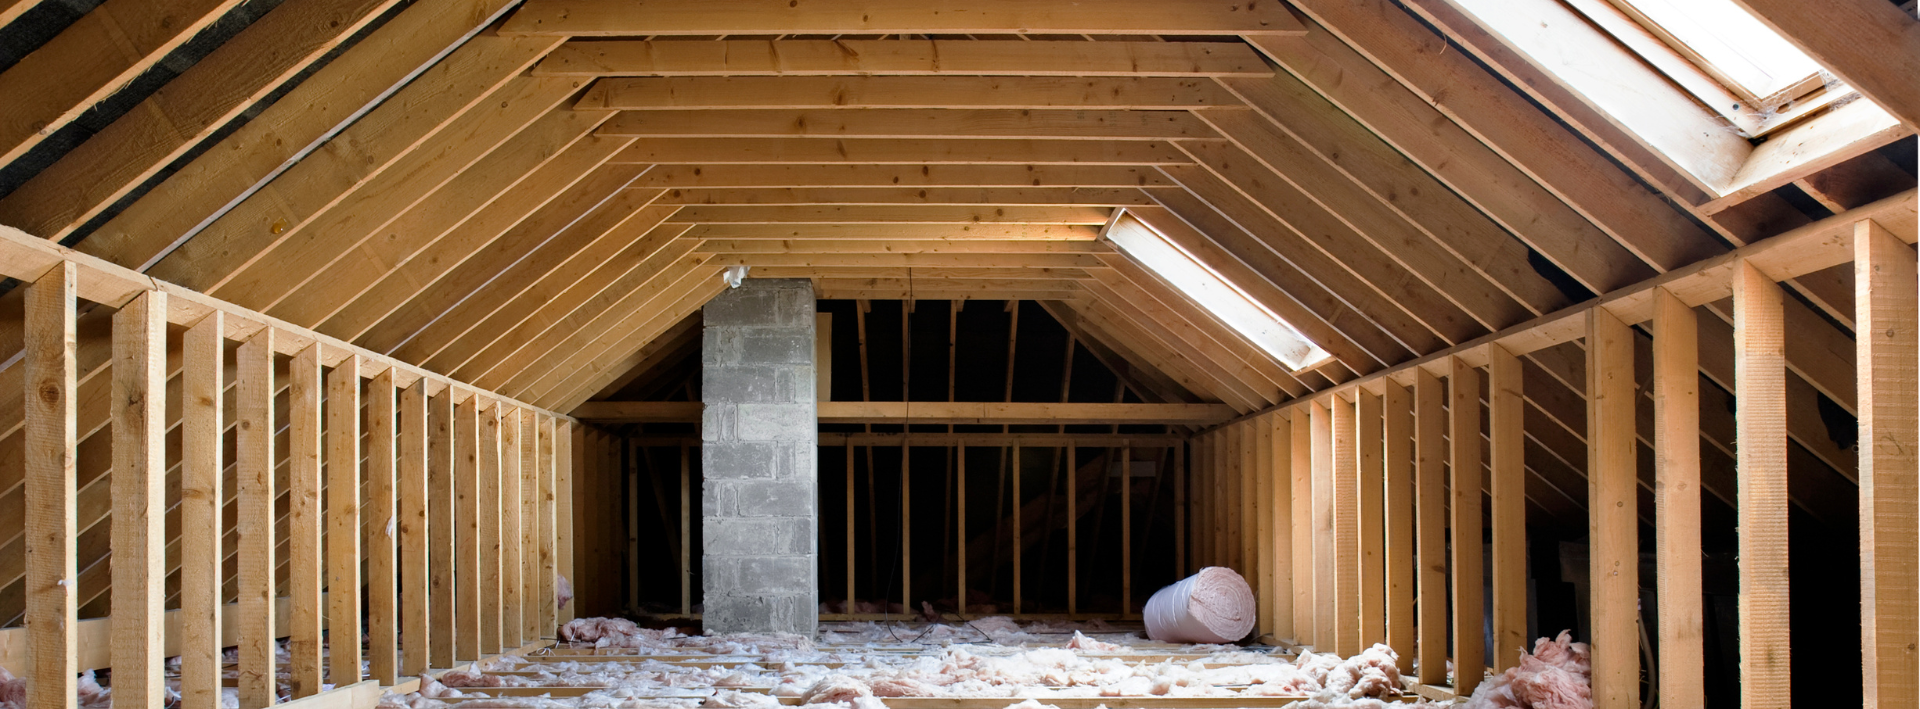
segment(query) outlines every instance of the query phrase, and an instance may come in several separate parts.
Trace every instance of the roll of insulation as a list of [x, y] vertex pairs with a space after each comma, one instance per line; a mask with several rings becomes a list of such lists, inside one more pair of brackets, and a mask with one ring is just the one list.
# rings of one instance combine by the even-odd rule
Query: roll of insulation
[[1246, 636], [1255, 624], [1256, 602], [1248, 583], [1236, 572], [1226, 567], [1206, 567], [1194, 575], [1159, 590], [1147, 602], [1143, 612], [1148, 638], [1161, 642], [1218, 644], [1235, 642]]

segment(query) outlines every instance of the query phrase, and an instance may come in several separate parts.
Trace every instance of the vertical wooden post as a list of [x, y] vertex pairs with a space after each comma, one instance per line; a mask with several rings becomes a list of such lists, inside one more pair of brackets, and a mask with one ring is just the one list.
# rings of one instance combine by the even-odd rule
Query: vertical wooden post
[[1312, 459], [1310, 407], [1302, 405], [1291, 410], [1291, 458], [1290, 482], [1293, 559], [1293, 576], [1294, 640], [1301, 644], [1312, 644], [1316, 628], [1315, 609], [1315, 566], [1312, 523], [1313, 517], [1311, 474]]
[[238, 496], [237, 536], [240, 544], [238, 566], [238, 613], [239, 623], [238, 668], [239, 702], [242, 707], [263, 707], [277, 702], [274, 600], [275, 594], [275, 497], [274, 454], [275, 334], [271, 328], [264, 328], [239, 347], [236, 359], [237, 385], [237, 442], [236, 453]]
[[1274, 447], [1272, 415], [1255, 417], [1247, 423], [1253, 441], [1251, 470], [1252, 496], [1256, 499], [1255, 540], [1258, 575], [1257, 616], [1259, 624], [1256, 629], [1256, 636], [1264, 635], [1278, 637], [1273, 634], [1277, 628], [1276, 597], [1280, 587], [1276, 580], [1272, 502]]
[[1359, 644], [1362, 648], [1386, 641], [1386, 629], [1384, 559], [1385, 551], [1383, 505], [1383, 425], [1380, 396], [1359, 389], [1355, 394], [1358, 473], [1357, 503], [1359, 508], [1358, 550], [1359, 570]]
[[1068, 562], [1067, 577], [1067, 601], [1069, 619], [1077, 617], [1077, 530], [1079, 521], [1077, 511], [1077, 501], [1078, 495], [1077, 476], [1078, 462], [1076, 445], [1070, 441], [1067, 447], [1066, 475], [1067, 531], [1067, 558]]
[[575, 569], [575, 523], [583, 515], [574, 505], [574, 488], [576, 477], [585, 474], [587, 450], [585, 425], [574, 422], [557, 422], [556, 437], [555, 513], [556, 535], [556, 585], [561, 577], [565, 577], [573, 588], [574, 600], [556, 610], [555, 629], [549, 631], [557, 633], [557, 627], [574, 619], [580, 585]]
[[497, 403], [480, 402], [486, 408], [479, 412], [477, 459], [478, 490], [477, 511], [479, 522], [478, 545], [481, 550], [479, 562], [480, 646], [483, 655], [512, 649], [502, 644], [502, 579], [501, 556], [503, 545], [501, 529], [501, 410], [505, 407]]
[[402, 653], [401, 674], [409, 677], [428, 670], [430, 640], [432, 633], [428, 612], [430, 594], [427, 525], [428, 466], [426, 381], [420, 379], [400, 392], [400, 432], [399, 481], [397, 493], [399, 511], [397, 527], [401, 574], [400, 588]]
[[1482, 544], [1482, 447], [1480, 425], [1479, 372], [1457, 357], [1450, 357], [1450, 471], [1454, 640], [1455, 692], [1468, 695], [1477, 687], [1485, 672], [1484, 597], [1484, 550]]
[[1504, 347], [1496, 343], [1488, 345], [1489, 436], [1491, 440], [1490, 477], [1492, 533], [1492, 582], [1493, 670], [1500, 673], [1517, 665], [1521, 653], [1527, 645], [1527, 550], [1523, 382], [1520, 362]]
[[76, 633], [78, 576], [76, 570], [76, 300], [77, 266], [64, 260], [26, 287], [23, 360], [25, 384], [23, 423], [26, 445], [24, 469], [27, 581], [26, 609], [31, 665], [28, 680], [28, 704], [34, 709], [50, 709], [75, 706], [79, 665]]
[[1264, 579], [1266, 562], [1260, 551], [1260, 519], [1264, 511], [1258, 491], [1256, 466], [1259, 456], [1258, 427], [1254, 421], [1249, 420], [1236, 425], [1240, 432], [1235, 436], [1236, 448], [1232, 453], [1240, 471], [1236, 478], [1236, 496], [1240, 498], [1242, 549], [1243, 557], [1246, 561], [1246, 573], [1257, 598], [1263, 597], [1268, 589]]
[[326, 429], [327, 544], [327, 568], [329, 652], [328, 679], [338, 687], [361, 681], [361, 671], [361, 553], [360, 479], [361, 357], [351, 353], [327, 374]]
[[855, 484], [855, 460], [853, 443], [849, 440], [844, 444], [845, 466], [845, 503], [846, 507], [845, 528], [845, 549], [846, 557], [845, 578], [845, 613], [850, 614], [855, 613], [856, 579], [856, 507]]
[[558, 443], [556, 439], [556, 418], [543, 414], [538, 420], [537, 445], [539, 484], [536, 499], [537, 516], [540, 523], [537, 583], [534, 589], [538, 623], [533, 634], [535, 638], [556, 638], [557, 606], [555, 592], [558, 550], [558, 536], [555, 517], [557, 500], [556, 484], [558, 472]]
[[1740, 578], [1741, 700], [1744, 708], [1786, 707], [1790, 701], [1788, 489], [1783, 308], [1783, 293], [1775, 281], [1743, 261], [1733, 279], [1735, 312], [1736, 414]]
[[1185, 470], [1186, 442], [1181, 441], [1170, 448], [1173, 466], [1175, 499], [1174, 516], [1175, 578], [1183, 578], [1189, 574], [1189, 567], [1187, 562], [1188, 550], [1188, 518], [1187, 510], [1189, 503]]
[[1197, 436], [1189, 440], [1192, 454], [1192, 473], [1190, 477], [1193, 490], [1191, 497], [1194, 512], [1193, 517], [1192, 552], [1195, 570], [1213, 565], [1212, 550], [1212, 539], [1211, 478], [1207, 454], [1209, 447], [1208, 436]]
[[[911, 615], [913, 611], [911, 604], [911, 513], [910, 444], [904, 436], [901, 447], [901, 514], [900, 518], [901, 530], [901, 593], [903, 613]], [[903, 313], [903, 328], [906, 317]]]
[[[1015, 444], [1011, 450], [1012, 464], [1013, 516], [1013, 587], [1012, 591], [1014, 614], [1024, 613], [1023, 594], [1023, 531], [1024, 523], [1022, 485], [1021, 450], [1019, 445]], [[853, 543], [849, 541], [849, 554]], [[851, 470], [848, 478], [851, 485]], [[852, 535], [850, 525], [849, 540]]]
[[[1663, 287], [1654, 289], [1654, 329], [1655, 503], [1659, 652], [1659, 705], [1671, 707], [1704, 705], [1704, 631], [1700, 515], [1700, 454], [1698, 328], [1695, 312]], [[1868, 479], [1863, 456], [1861, 480]], [[1912, 334], [1910, 310], [1906, 332]], [[1913, 686], [1910, 672], [1905, 680]]]
[[223, 581], [223, 455], [225, 367], [224, 312], [214, 310], [185, 332], [182, 364], [180, 542], [181, 682], [182, 705], [191, 709], [213, 709], [221, 704], [222, 672], [221, 593]]
[[480, 496], [479, 451], [479, 396], [469, 393], [465, 400], [456, 403], [451, 432], [454, 449], [453, 485], [454, 489], [452, 522], [454, 534], [453, 558], [454, 640], [455, 661], [478, 661], [486, 651], [481, 646], [482, 623], [480, 596], [482, 568], [481, 563], [479, 500]]
[[[1636, 495], [1636, 458], [1634, 344], [1632, 331], [1607, 309], [1597, 306], [1588, 313], [1589, 531], [1591, 542], [1590, 571], [1592, 580], [1590, 621], [1593, 639], [1593, 689], [1596, 709], [1626, 709], [1639, 706], [1638, 597], [1638, 561]], [[1785, 557], [1784, 545], [1777, 552]]]
[[312, 344], [293, 356], [290, 372], [288, 510], [286, 529], [288, 534], [290, 607], [287, 649], [295, 699], [320, 693], [323, 680], [321, 535], [324, 523], [321, 512], [323, 385], [319, 343]]
[[1268, 485], [1266, 493], [1270, 511], [1273, 571], [1268, 576], [1274, 586], [1272, 615], [1273, 621], [1272, 633], [1275, 639], [1295, 637], [1293, 534], [1291, 493], [1292, 431], [1290, 423], [1279, 412], [1266, 417], [1265, 425], [1271, 444], [1267, 466]]
[[396, 449], [396, 386], [391, 368], [377, 374], [368, 385], [366, 397], [368, 440], [366, 476], [369, 493], [366, 514], [376, 522], [375, 529], [365, 534], [367, 586], [367, 647], [370, 676], [385, 685], [396, 684], [398, 677], [398, 609], [396, 587], [399, 570], [396, 558], [397, 509], [396, 504], [396, 465], [399, 459]]
[[966, 547], [966, 489], [966, 445], [961, 442], [956, 445], [957, 463], [957, 472], [955, 493], [957, 533], [957, 555], [956, 559], [957, 571], [957, 591], [956, 606], [959, 617], [966, 619], [967, 564]]
[[1318, 401], [1310, 403], [1312, 471], [1312, 517], [1314, 572], [1314, 605], [1315, 629], [1313, 643], [1318, 652], [1333, 652], [1339, 645], [1339, 631], [1337, 568], [1338, 545], [1334, 535], [1334, 425], [1332, 412]]
[[1399, 656], [1399, 667], [1402, 674], [1411, 675], [1417, 651], [1415, 608], [1414, 604], [1416, 556], [1415, 538], [1412, 401], [1408, 390], [1396, 381], [1385, 381], [1382, 403], [1384, 442], [1383, 467], [1384, 491], [1386, 614], [1387, 643]]
[[456, 640], [454, 566], [455, 562], [454, 523], [455, 494], [453, 483], [453, 467], [454, 453], [452, 444], [453, 390], [449, 387], [428, 399], [428, 492], [427, 537], [430, 547], [426, 559], [430, 566], [430, 619], [434, 629], [429, 644], [430, 662], [433, 667], [450, 667], [455, 663], [454, 648]]
[[1331, 510], [1333, 523], [1334, 615], [1332, 628], [1334, 633], [1333, 650], [1344, 658], [1360, 653], [1360, 585], [1358, 483], [1359, 477], [1355, 405], [1336, 394], [1328, 399], [1333, 423], [1332, 443]]
[[521, 539], [520, 638], [522, 643], [529, 643], [541, 638], [540, 591], [539, 575], [541, 547], [540, 539], [542, 530], [537, 502], [540, 495], [541, 464], [539, 460], [540, 438], [539, 434], [541, 414], [528, 409], [522, 412], [520, 438], [520, 473]]
[[1123, 618], [1131, 617], [1135, 614], [1132, 599], [1132, 502], [1131, 447], [1129, 442], [1123, 446], [1120, 460], [1122, 523], [1122, 568], [1121, 613]]
[[[500, 411], [500, 529], [501, 551], [498, 562], [501, 568], [501, 647], [503, 651], [518, 648], [523, 644], [521, 564], [522, 543], [521, 522], [521, 420], [525, 413], [516, 407], [509, 407], [503, 403], [497, 407]], [[629, 516], [633, 515], [633, 507], [629, 506]]]
[[165, 428], [167, 295], [160, 291], [144, 291], [113, 315], [111, 387], [112, 407], [111, 545], [112, 555], [112, 661], [115, 702], [133, 706], [158, 706], [164, 704], [166, 686], [163, 682], [165, 549], [166, 477]]
[[1417, 529], [1417, 629], [1420, 664], [1419, 681], [1424, 684], [1437, 685], [1446, 683], [1447, 645], [1447, 563], [1445, 470], [1447, 447], [1444, 439], [1446, 431], [1445, 396], [1442, 383], [1423, 368], [1416, 368], [1414, 389]]
[[1913, 506], [1916, 494], [1916, 449], [1920, 449], [1920, 409], [1916, 408], [1917, 361], [1916, 312], [1916, 265], [1913, 251], [1876, 222], [1864, 221], [1855, 224], [1856, 352], [1861, 453], [1859, 464], [1860, 539], [1862, 564], [1862, 611], [1863, 693], [1866, 706], [1913, 706], [1920, 702], [1920, 687], [1916, 686], [1916, 645], [1920, 640], [1915, 608], [1920, 606], [1920, 578], [1915, 575], [1920, 558], [1920, 531]]

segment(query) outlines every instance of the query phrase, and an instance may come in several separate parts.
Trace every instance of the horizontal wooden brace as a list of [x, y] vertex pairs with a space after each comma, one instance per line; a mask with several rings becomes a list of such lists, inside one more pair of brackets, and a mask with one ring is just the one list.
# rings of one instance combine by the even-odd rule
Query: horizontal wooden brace
[[1098, 254], [1111, 252], [1112, 248], [1104, 242], [1093, 241], [1021, 240], [977, 240], [955, 241], [911, 240], [836, 240], [832, 239], [760, 240], [710, 239], [700, 242], [697, 251], [716, 254], [868, 254], [891, 253], [1052, 254]]
[[1178, 187], [1177, 183], [1154, 168], [1111, 165], [952, 165], [930, 164], [852, 165], [781, 164], [751, 165], [669, 165], [653, 168], [630, 184], [631, 189], [723, 187], [741, 188], [910, 187], [1126, 187]]
[[1078, 206], [1016, 207], [955, 205], [923, 206], [919, 205], [783, 206], [711, 206], [695, 205], [682, 208], [665, 222], [683, 224], [1013, 224], [1101, 225], [1110, 218], [1111, 208]]
[[801, 137], [797, 138], [730, 138], [638, 139], [610, 160], [612, 164], [670, 165], [689, 164], [721, 165], [725, 164], [964, 165], [995, 164], [1026, 165], [1134, 165], [1191, 164], [1192, 158], [1167, 141], [1118, 141], [990, 139], [949, 139], [915, 140]]
[[622, 111], [595, 131], [600, 136], [709, 138], [742, 137], [776, 138], [813, 136], [828, 137], [911, 139], [934, 138], [962, 139], [969, 138], [1141, 140], [1217, 139], [1220, 135], [1190, 111], [1165, 111], [944, 109], [752, 110], [692, 110]]
[[817, 0], [804, 3], [772, 3], [755, 0], [706, 0], [696, 3], [634, 3], [629, 0], [530, 0], [498, 29], [501, 35], [583, 36], [600, 37], [681, 35], [890, 34], [961, 34], [1042, 33], [1046, 34], [1303, 35], [1306, 31], [1284, 3], [1222, 3], [1209, 0], [1106, 0], [1096, 3], [1037, 6], [1025, 0]]
[[[819, 423], [902, 423], [981, 424], [1137, 424], [1204, 425], [1223, 421], [1234, 416], [1233, 408], [1219, 404], [1170, 404], [1007, 402], [818, 402]], [[704, 404], [697, 402], [627, 402], [605, 401], [583, 403], [572, 412], [579, 419], [592, 422], [619, 423], [683, 421], [698, 421]]]
[[1275, 72], [1257, 52], [1241, 41], [1199, 42], [1122, 41], [1118, 42], [988, 40], [754, 40], [732, 39], [716, 41], [570, 41], [553, 51], [532, 70], [535, 76], [804, 76], [849, 75], [882, 76], [945, 75], [1112, 77], [1144, 76], [1268, 78]]
[[[1070, 444], [1085, 447], [1122, 447], [1130, 445], [1136, 448], [1160, 447], [1177, 445], [1187, 440], [1187, 436], [1176, 434], [1041, 433], [1005, 433], [999, 432], [955, 433], [844, 433], [823, 432], [818, 434], [820, 447], [850, 446], [897, 447], [903, 444], [919, 447], [952, 447], [960, 444], [975, 447], [1064, 447]], [[683, 445], [698, 447], [704, 442], [697, 436], [639, 435], [626, 438], [642, 447], [677, 447]]]
[[[697, 240], [758, 241], [804, 244], [815, 241], [856, 241], [885, 239], [904, 242], [921, 241], [930, 243], [1023, 240], [1070, 243], [1097, 243], [1099, 229], [1088, 225], [1004, 224], [902, 224], [894, 225], [858, 224], [701, 224], [684, 233], [681, 238]], [[898, 253], [911, 253], [914, 249], [902, 249]]]
[[856, 76], [852, 77], [780, 76], [776, 77], [662, 77], [601, 79], [575, 105], [576, 110], [758, 109], [962, 108], [985, 109], [1029, 109], [1072, 108], [1118, 110], [1180, 110], [1246, 106], [1211, 78], [1117, 77]]
[[1155, 206], [1157, 202], [1140, 190], [1131, 188], [1068, 187], [1011, 188], [844, 187], [840, 188], [688, 188], [668, 190], [656, 203], [665, 204], [728, 206], [909, 205], [961, 205], [1007, 207], [1030, 206]]

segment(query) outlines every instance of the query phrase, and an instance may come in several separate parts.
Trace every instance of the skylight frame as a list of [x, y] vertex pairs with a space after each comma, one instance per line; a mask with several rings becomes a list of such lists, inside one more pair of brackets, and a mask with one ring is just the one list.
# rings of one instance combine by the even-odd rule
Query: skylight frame
[[1146, 223], [1119, 209], [1102, 233], [1102, 239], [1218, 321], [1292, 372], [1307, 371], [1332, 361], [1332, 355], [1306, 337], [1290, 323], [1266, 307], [1226, 277]]
[[[1767, 110], [1807, 94], [1824, 85], [1819, 64], [1730, 0], [1680, 0], [1688, 5], [1683, 9], [1672, 0], [1607, 0], [1610, 4], [1635, 20], [1640, 26], [1659, 38], [1703, 72], [1713, 77], [1726, 89], [1742, 97], [1758, 109]], [[1766, 72], [1742, 45], [1754, 41], [1767, 41], [1778, 46], [1761, 48], [1761, 52], [1785, 52], [1804, 62], [1808, 69], [1804, 75], [1779, 85], [1757, 89], [1735, 75], [1740, 72], [1727, 61], [1717, 61], [1708, 54], [1724, 54], [1710, 45], [1717, 44], [1755, 66], [1756, 71]], [[1745, 30], [1765, 35], [1736, 41], [1689, 21], [1695, 19], [1672, 16], [1690, 14], [1687, 10], [1727, 13], [1721, 22], [1752, 25]], [[1650, 9], [1668, 16], [1667, 21], [1657, 18]], [[1684, 23], [1696, 25], [1692, 27], [1678, 26]], [[1661, 6], [1642, 8], [1643, 4]]]

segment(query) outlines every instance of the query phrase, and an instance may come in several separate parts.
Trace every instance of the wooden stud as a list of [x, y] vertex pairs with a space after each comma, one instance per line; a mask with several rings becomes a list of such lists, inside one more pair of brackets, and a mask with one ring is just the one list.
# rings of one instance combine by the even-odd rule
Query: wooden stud
[[[575, 476], [584, 473], [584, 425], [555, 419], [555, 469], [552, 485], [554, 499], [552, 503], [555, 541], [554, 579], [556, 611], [550, 623], [557, 637], [558, 627], [574, 619], [577, 603], [569, 601], [564, 607], [559, 606], [557, 586], [563, 577], [571, 586], [578, 583], [575, 568], [575, 526], [576, 516], [573, 493]], [[571, 593], [577, 598], [579, 591], [576, 584]]]
[[541, 465], [539, 461], [541, 416], [537, 411], [525, 410], [521, 417], [518, 455], [520, 459], [520, 485], [519, 492], [521, 544], [520, 551], [520, 637], [523, 642], [530, 642], [541, 637], [540, 592], [539, 578], [542, 530], [538, 507], [541, 479]]
[[366, 516], [376, 524], [365, 533], [368, 653], [370, 677], [388, 686], [398, 683], [399, 622], [400, 616], [396, 591], [400, 573], [396, 551], [396, 534], [398, 522], [396, 469], [402, 458], [396, 446], [396, 386], [393, 368], [387, 368], [375, 375], [367, 386], [366, 407], [367, 434], [366, 471], [368, 494]]
[[[955, 498], [957, 513], [955, 518], [957, 526], [957, 555], [956, 559], [957, 573], [957, 595], [956, 599], [958, 614], [962, 619], [966, 618], [967, 570], [966, 539], [966, 504], [967, 500], [966, 469], [966, 454], [967, 446], [961, 445], [955, 448], [957, 456]], [[949, 357], [950, 369], [954, 358]]]
[[504, 405], [496, 404], [478, 412], [478, 442], [476, 447], [478, 484], [477, 498], [479, 565], [476, 570], [478, 577], [479, 647], [482, 655], [511, 650], [502, 643], [502, 574], [501, 553], [503, 546], [501, 523], [502, 484], [501, 479], [501, 411]]
[[[400, 575], [399, 593], [402, 649], [400, 675], [405, 676], [418, 675], [429, 668], [429, 641], [435, 633], [428, 615], [430, 600], [428, 518], [428, 400], [426, 382], [422, 380], [402, 390], [399, 397], [400, 421], [397, 499], [398, 507], [397, 523]], [[517, 635], [511, 645], [518, 646]]]
[[691, 529], [691, 486], [690, 469], [691, 457], [689, 447], [683, 444], [679, 447], [680, 533], [680, 592], [682, 615], [691, 615]]
[[1070, 619], [1077, 617], [1078, 601], [1077, 569], [1078, 565], [1077, 547], [1079, 521], [1078, 510], [1078, 465], [1077, 446], [1070, 442], [1067, 447], [1065, 473], [1067, 517], [1067, 603], [1068, 615]]
[[1174, 518], [1175, 578], [1184, 578], [1189, 575], [1188, 554], [1189, 533], [1188, 526], [1188, 512], [1189, 502], [1185, 461], [1187, 444], [1183, 441], [1175, 444], [1170, 450], [1173, 464], [1175, 499]]
[[[901, 513], [900, 518], [901, 540], [901, 596], [903, 613], [913, 613], [911, 601], [911, 478], [910, 443], [903, 441], [900, 447], [901, 457]], [[906, 318], [906, 310], [903, 310], [903, 331]]]
[[239, 633], [238, 656], [239, 699], [241, 706], [262, 707], [277, 703], [277, 692], [274, 570], [278, 567], [274, 539], [275, 514], [274, 453], [275, 331], [266, 327], [239, 346], [236, 362], [238, 396], [236, 400], [238, 513], [236, 528], [239, 541], [238, 594]]
[[1271, 420], [1272, 415], [1252, 418], [1247, 424], [1252, 438], [1251, 492], [1259, 512], [1254, 521], [1255, 533], [1257, 579], [1256, 592], [1258, 625], [1255, 631], [1256, 636], [1274, 636], [1278, 616], [1275, 611], [1276, 597], [1280, 585], [1276, 581], [1273, 515], [1274, 438]]
[[1273, 550], [1270, 561], [1273, 569], [1267, 576], [1273, 586], [1272, 629], [1275, 639], [1296, 638], [1294, 601], [1295, 597], [1294, 552], [1291, 492], [1293, 449], [1292, 429], [1289, 421], [1277, 413], [1268, 417], [1264, 426], [1269, 429], [1266, 434], [1271, 442], [1266, 473], [1269, 479], [1266, 490]]
[[[631, 512], [640, 509], [640, 486], [639, 469], [646, 456], [630, 439], [625, 447], [627, 456], [623, 465], [627, 486], [626, 510], [627, 530], [626, 567], [627, 573], [628, 609], [639, 609], [641, 572], [639, 566], [639, 515]], [[503, 459], [511, 459], [503, 468], [503, 485], [509, 484], [504, 477], [508, 475], [515, 476], [510, 482], [515, 492], [510, 495], [503, 489], [503, 510], [509, 507], [517, 520], [518, 506], [513, 501], [517, 492], [518, 455], [513, 452], [518, 449], [503, 439]], [[682, 609], [684, 614], [691, 614], [688, 579], [690, 575], [683, 552], [681, 568], [682, 584]], [[514, 614], [509, 622], [516, 638], [519, 631], [517, 601], [510, 605]], [[517, 580], [518, 564], [516, 550], [509, 573]], [[682, 444], [680, 451], [683, 471], [686, 465], [687, 448]], [[519, 545], [517, 530], [508, 542], [517, 550]], [[683, 510], [688, 493], [683, 474], [682, 490]], [[517, 599], [518, 582], [513, 580], [508, 587]], [[683, 545], [688, 537], [682, 534]], [[517, 431], [517, 424], [512, 427]]]
[[846, 508], [845, 523], [845, 612], [851, 613], [855, 612], [856, 579], [856, 523], [855, 468], [854, 445], [848, 441], [843, 447], [845, 458], [845, 504]]
[[28, 677], [28, 704], [35, 709], [70, 708], [76, 706], [76, 678], [79, 668], [77, 625], [76, 502], [77, 453], [76, 448], [76, 302], [78, 267], [63, 259], [25, 288], [23, 426], [26, 448], [23, 468], [26, 528], [27, 596], [25, 604], [32, 665]]
[[[1593, 684], [1596, 709], [1625, 709], [1639, 706], [1638, 566], [1635, 414], [1634, 335], [1627, 325], [1605, 307], [1589, 310], [1587, 341], [1588, 362], [1589, 532], [1592, 543], [1590, 621], [1593, 638]], [[1743, 568], [1750, 562], [1750, 557], [1742, 556]], [[1777, 551], [1785, 558], [1784, 546]]]
[[1132, 552], [1132, 502], [1131, 445], [1123, 446], [1120, 460], [1122, 521], [1121, 570], [1122, 589], [1121, 594], [1121, 614], [1123, 618], [1132, 617], [1135, 613], [1132, 598], [1133, 563]]
[[481, 578], [483, 574], [480, 529], [480, 435], [479, 396], [473, 395], [456, 404], [452, 422], [453, 456], [453, 490], [452, 519], [454, 538], [452, 567], [454, 572], [452, 592], [455, 605], [453, 629], [454, 641], [454, 659], [458, 661], [477, 661], [489, 652], [482, 647]]
[[183, 339], [181, 418], [181, 534], [180, 538], [181, 704], [192, 709], [212, 709], [221, 703], [223, 542], [223, 433], [226, 421], [222, 407], [225, 387], [225, 313], [216, 310], [188, 329]]
[[159, 291], [144, 291], [113, 315], [112, 404], [112, 582], [114, 590], [112, 648], [113, 686], [117, 702], [149, 706], [164, 704], [163, 659], [165, 655], [163, 628], [165, 561], [166, 458], [165, 454], [167, 295]]
[[361, 681], [361, 643], [347, 641], [361, 636], [361, 561], [361, 429], [361, 356], [351, 353], [326, 375], [326, 478], [327, 500], [326, 525], [327, 629], [331, 642], [328, 649], [328, 680], [337, 687]]
[[1654, 296], [1653, 343], [1654, 444], [1655, 456], [1656, 591], [1658, 600], [1658, 700], [1662, 706], [1700, 706], [1704, 704], [1704, 628], [1700, 504], [1700, 430], [1698, 328], [1696, 313], [1666, 289], [1656, 289]]
[[[1859, 461], [1860, 535], [1862, 566], [1862, 642], [1865, 706], [1913, 705], [1920, 701], [1920, 687], [1916, 686], [1916, 643], [1920, 643], [1920, 578], [1915, 575], [1920, 560], [1920, 529], [1912, 505], [1917, 489], [1915, 471], [1920, 459], [1920, 409], [1915, 402], [1917, 363], [1916, 288], [1920, 288], [1913, 251], [1875, 221], [1861, 221], [1854, 228], [1855, 293], [1860, 441], [1864, 443]], [[1682, 686], [1696, 692], [1699, 683], [1698, 654], [1690, 669], [1680, 669], [1692, 683]], [[1689, 638], [1681, 635], [1679, 642], [1693, 641], [1689, 649], [1698, 653], [1698, 630]], [[1699, 574], [1696, 556], [1693, 571]]]
[[289, 539], [288, 582], [291, 597], [287, 647], [294, 698], [318, 695], [324, 678], [323, 649], [322, 555], [321, 545], [324, 520], [321, 507], [323, 431], [323, 378], [320, 345], [316, 342], [294, 355], [290, 369], [288, 509], [286, 528]]
[[1384, 454], [1381, 397], [1365, 390], [1356, 390], [1356, 436], [1358, 471], [1357, 504], [1358, 508], [1359, 616], [1358, 627], [1360, 648], [1386, 642], [1386, 616], [1384, 488], [1382, 458]]
[[538, 623], [533, 637], [550, 638], [555, 636], [557, 611], [555, 591], [559, 537], [556, 528], [556, 484], [558, 472], [558, 450], [556, 438], [556, 420], [550, 415], [542, 415], [537, 424], [538, 486], [535, 499], [539, 524], [537, 582], [534, 587]]
[[1419, 683], [1433, 685], [1445, 685], [1447, 664], [1447, 562], [1445, 469], [1447, 448], [1444, 438], [1447, 423], [1443, 407], [1446, 398], [1440, 380], [1423, 368], [1415, 372], [1414, 398], [1415, 482], [1417, 525], [1417, 554], [1416, 558], [1418, 655], [1420, 660]]
[[426, 537], [429, 548], [424, 561], [429, 567], [429, 618], [435, 631], [430, 635], [429, 660], [432, 667], [451, 667], [455, 660], [455, 645], [458, 628], [455, 619], [455, 544], [454, 537], [456, 497], [454, 487], [453, 408], [453, 389], [447, 388], [429, 398], [427, 416], [427, 498]]
[[1315, 564], [1313, 540], [1311, 471], [1312, 465], [1312, 433], [1309, 407], [1304, 405], [1291, 410], [1291, 448], [1290, 482], [1293, 559], [1293, 577], [1294, 639], [1297, 644], [1312, 644], [1316, 625], [1314, 600], [1315, 596], [1314, 576]]
[[1361, 651], [1360, 618], [1360, 533], [1358, 487], [1359, 475], [1355, 405], [1336, 396], [1329, 399], [1332, 422], [1331, 457], [1332, 463], [1329, 487], [1331, 492], [1333, 596], [1333, 651], [1345, 658]]
[[1333, 488], [1334, 466], [1334, 428], [1333, 413], [1318, 400], [1310, 404], [1311, 442], [1312, 534], [1314, 635], [1312, 642], [1316, 650], [1327, 652], [1335, 651], [1341, 629], [1336, 596], [1339, 590], [1336, 580], [1338, 547], [1335, 537], [1334, 518], [1335, 492]]
[[1530, 649], [1527, 625], [1527, 553], [1524, 394], [1521, 364], [1507, 349], [1498, 344], [1488, 345], [1488, 402], [1491, 449], [1489, 481], [1492, 527], [1491, 584], [1493, 669], [1497, 674], [1518, 665], [1521, 653]]
[[1012, 447], [1011, 454], [1012, 459], [1013, 523], [1012, 536], [1013, 540], [1012, 599], [1015, 613], [1025, 613], [1023, 594], [1023, 552], [1024, 548], [1023, 533], [1025, 522], [1023, 499], [1021, 448], [1016, 442]]
[[1399, 671], [1410, 676], [1413, 672], [1413, 661], [1417, 655], [1415, 606], [1417, 555], [1414, 532], [1416, 522], [1414, 500], [1416, 491], [1413, 464], [1414, 421], [1411, 397], [1407, 389], [1398, 382], [1386, 381], [1382, 398], [1384, 441], [1384, 488], [1386, 615], [1387, 644], [1399, 655]]
[[1485, 674], [1483, 617], [1484, 581], [1484, 549], [1482, 545], [1482, 449], [1479, 406], [1480, 377], [1478, 372], [1459, 357], [1452, 357], [1449, 381], [1449, 427], [1450, 515], [1454, 637], [1455, 693], [1469, 696]]

